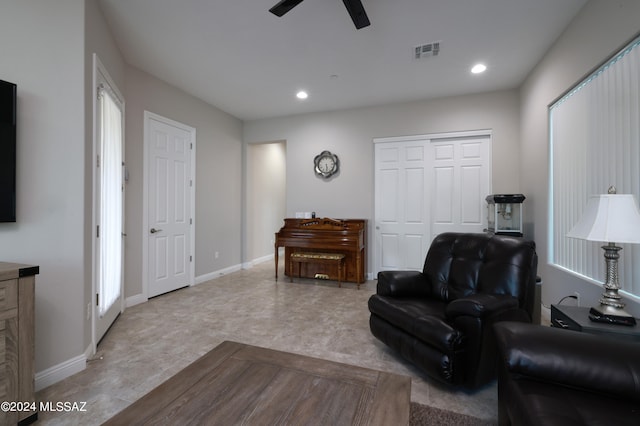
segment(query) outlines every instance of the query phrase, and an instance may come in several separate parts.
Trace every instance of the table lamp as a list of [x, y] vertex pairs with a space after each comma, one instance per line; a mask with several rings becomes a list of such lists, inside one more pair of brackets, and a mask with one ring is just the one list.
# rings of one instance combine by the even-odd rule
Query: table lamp
[[603, 247], [606, 266], [606, 280], [604, 284], [604, 292], [601, 297], [599, 306], [590, 308], [589, 318], [593, 321], [628, 325], [632, 326], [636, 324], [635, 318], [624, 310], [624, 305], [619, 294], [618, 266], [619, 252], [622, 248], [615, 243], [640, 243], [640, 214], [635, 198], [632, 194], [616, 194], [615, 187], [610, 187], [608, 194], [590, 197], [586, 208], [581, 218], [566, 236], [591, 241], [608, 242]]

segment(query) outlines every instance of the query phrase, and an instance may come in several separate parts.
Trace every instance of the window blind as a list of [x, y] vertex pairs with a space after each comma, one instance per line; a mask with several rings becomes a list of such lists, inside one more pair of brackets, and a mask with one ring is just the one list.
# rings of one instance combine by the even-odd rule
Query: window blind
[[[615, 186], [618, 193], [634, 194], [637, 202], [640, 197], [640, 37], [628, 45], [549, 108], [550, 137], [550, 196], [549, 205], [550, 227], [549, 250], [551, 263], [599, 282], [604, 282], [606, 271], [601, 243], [571, 239], [565, 236], [581, 216], [591, 195], [606, 194], [609, 186]], [[619, 265], [620, 284], [624, 292], [640, 295], [640, 249], [639, 245], [617, 244], [623, 247]]]

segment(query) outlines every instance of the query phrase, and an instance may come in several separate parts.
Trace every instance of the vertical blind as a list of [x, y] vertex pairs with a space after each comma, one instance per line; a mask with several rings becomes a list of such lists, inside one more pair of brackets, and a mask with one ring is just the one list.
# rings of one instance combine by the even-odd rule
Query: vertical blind
[[[565, 236], [581, 216], [591, 195], [606, 194], [609, 186], [615, 186], [619, 194], [634, 194], [637, 202], [640, 197], [640, 37], [628, 45], [559, 100], [550, 106], [549, 113], [550, 131], [550, 245], [549, 250], [551, 263], [599, 282], [604, 282], [606, 271], [601, 243], [571, 239]], [[622, 291], [640, 296], [640, 249], [638, 245], [622, 244], [619, 274]]]
[[122, 135], [122, 111], [120, 103], [107, 89], [101, 88], [99, 96], [100, 156], [100, 219], [99, 254], [100, 258], [99, 267], [99, 314], [103, 315], [119, 297], [121, 285], [123, 220], [122, 213], [123, 206], [122, 197], [123, 174]]

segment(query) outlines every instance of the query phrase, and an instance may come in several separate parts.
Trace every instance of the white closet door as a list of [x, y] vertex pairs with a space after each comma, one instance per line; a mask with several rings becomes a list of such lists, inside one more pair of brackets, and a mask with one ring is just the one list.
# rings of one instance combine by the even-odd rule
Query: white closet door
[[430, 183], [432, 188], [430, 201], [432, 216], [431, 237], [444, 232], [482, 232], [486, 227], [486, 219], [487, 211], [485, 198], [489, 194], [490, 186], [489, 137], [446, 140], [432, 140], [430, 145], [431, 175]]
[[488, 132], [480, 135], [473, 133], [456, 133], [433, 136], [379, 139], [375, 141], [375, 265], [374, 274], [382, 270], [422, 270], [425, 256], [433, 237], [443, 232], [482, 232], [486, 227], [486, 197], [490, 192], [490, 136]]
[[421, 270], [424, 262], [424, 255], [430, 241], [429, 235], [428, 192], [427, 178], [429, 174], [427, 157], [428, 153], [428, 141], [418, 140], [407, 142], [378, 143], [375, 147], [375, 158], [376, 170], [375, 175], [376, 189], [375, 204], [376, 248], [376, 265], [378, 270], [412, 269]]

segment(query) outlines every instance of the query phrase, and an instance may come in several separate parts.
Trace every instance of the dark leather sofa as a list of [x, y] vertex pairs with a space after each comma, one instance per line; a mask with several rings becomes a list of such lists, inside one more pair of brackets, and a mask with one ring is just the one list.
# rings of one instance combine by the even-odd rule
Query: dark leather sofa
[[378, 274], [377, 293], [370, 297], [368, 304], [370, 312], [370, 328], [374, 336], [424, 371], [429, 376], [443, 383], [470, 389], [476, 388], [496, 378], [497, 353], [492, 326], [496, 322], [505, 320], [531, 322], [535, 294], [537, 259], [534, 243], [520, 238], [483, 234], [444, 233], [433, 240], [425, 260], [423, 271], [383, 271]]
[[504, 322], [494, 326], [500, 354], [498, 389], [499, 425], [563, 426], [584, 425], [612, 426], [640, 425], [640, 343], [603, 336], [536, 325]]

